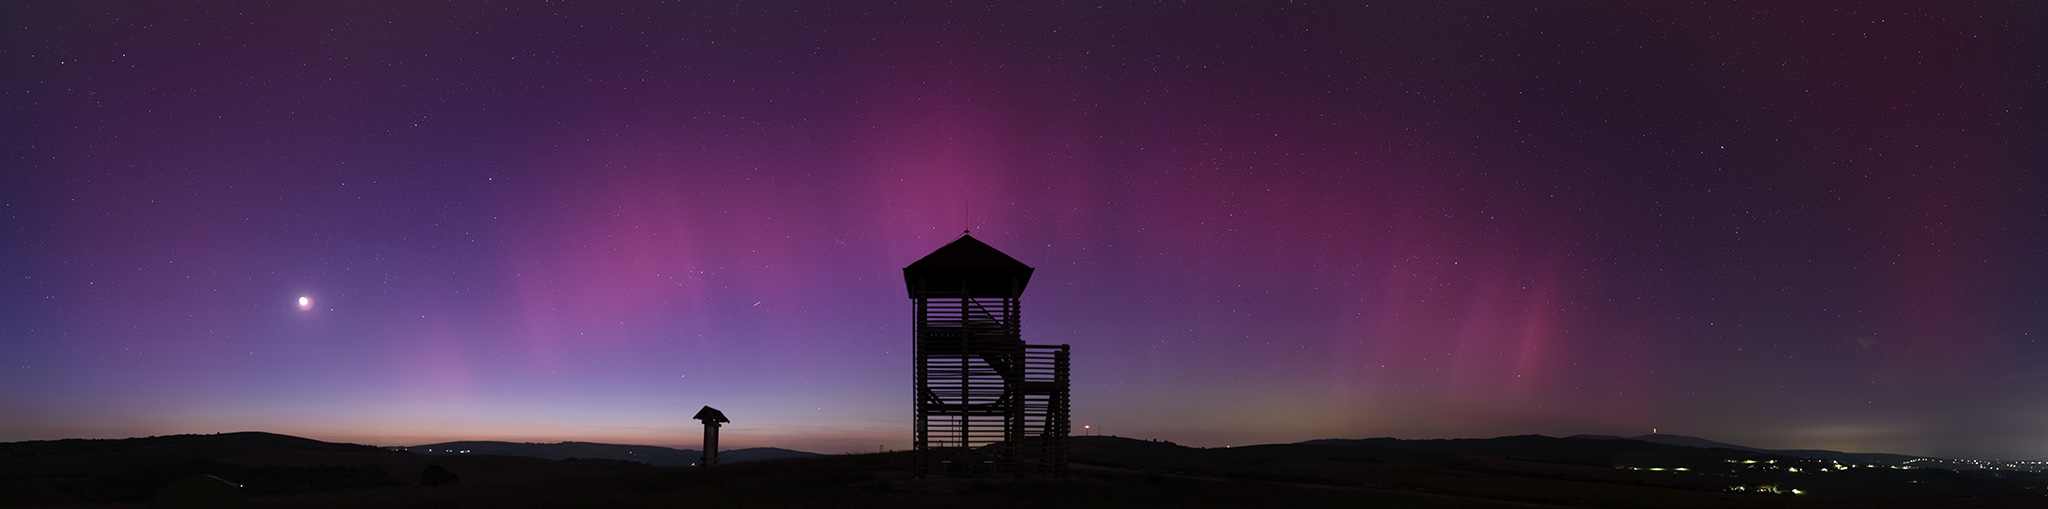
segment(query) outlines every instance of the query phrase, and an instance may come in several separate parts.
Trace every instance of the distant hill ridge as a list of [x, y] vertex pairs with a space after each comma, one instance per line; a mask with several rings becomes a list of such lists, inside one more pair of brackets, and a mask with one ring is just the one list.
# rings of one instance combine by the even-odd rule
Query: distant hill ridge
[[[608, 459], [638, 462], [660, 467], [687, 466], [697, 464], [703, 451], [656, 446], [609, 444], [587, 442], [525, 443], [494, 441], [456, 441], [405, 447], [401, 449], [412, 453], [434, 455], [485, 455], [518, 456], [558, 460], [571, 458], [586, 459]], [[720, 463], [731, 463], [789, 458], [815, 457], [821, 454], [770, 447], [720, 450]]]
[[1632, 437], [1601, 435], [1576, 435], [1560, 438], [1537, 435], [1510, 436], [1485, 439], [1436, 439], [1410, 440], [1390, 438], [1350, 439], [1324, 439], [1305, 441], [1299, 444], [1356, 446], [1416, 450], [1445, 453], [1497, 455], [1545, 455], [1567, 451], [1602, 451], [1610, 453], [1648, 450], [1656, 446], [1707, 449], [1724, 449], [1752, 453], [1876, 465], [1901, 465], [1920, 457], [1885, 453], [1852, 453], [1822, 450], [1771, 450], [1723, 443], [1696, 437], [1664, 434], [1649, 434]]
[[270, 449], [349, 451], [363, 452], [379, 450], [373, 446], [324, 442], [307, 438], [263, 432], [245, 431], [213, 434], [191, 434], [112, 439], [69, 439], [0, 443], [0, 456], [32, 456], [62, 454], [122, 452], [157, 449], [190, 448], [204, 451], [212, 457], [226, 457], [248, 451]]
[[1632, 437], [1625, 437], [1606, 435], [1574, 435], [1569, 438], [1608, 440], [1635, 440], [1666, 445], [1696, 447], [1705, 449], [1720, 448], [1768, 454], [1877, 465], [1899, 465], [1922, 457], [1885, 453], [1854, 453], [1826, 450], [1797, 449], [1789, 450], [1763, 449], [1719, 442], [1697, 437], [1665, 434], [1648, 434]]

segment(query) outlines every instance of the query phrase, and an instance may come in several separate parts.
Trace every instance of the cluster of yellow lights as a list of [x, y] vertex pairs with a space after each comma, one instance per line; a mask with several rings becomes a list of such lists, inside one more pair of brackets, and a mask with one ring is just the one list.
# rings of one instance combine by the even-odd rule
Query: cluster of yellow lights
[[1930, 464], [1932, 468], [1946, 468], [1942, 465], [1949, 465], [1990, 470], [2010, 470], [2036, 472], [2048, 471], [2048, 461], [2016, 461], [1994, 460], [1952, 459], [1919, 458], [1905, 462], [1908, 464], [1923, 463]]
[[1737, 492], [1754, 492], [1761, 493], [1803, 495], [1804, 491], [1796, 488], [1790, 489], [1785, 488], [1775, 485], [1762, 485], [1753, 487], [1736, 485], [1725, 488], [1724, 491]]

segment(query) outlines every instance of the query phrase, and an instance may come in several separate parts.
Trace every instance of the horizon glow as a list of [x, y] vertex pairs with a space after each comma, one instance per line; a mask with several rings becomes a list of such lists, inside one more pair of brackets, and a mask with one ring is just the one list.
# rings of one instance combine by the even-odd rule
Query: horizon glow
[[5, 40], [0, 149], [0, 441], [257, 431], [386, 446], [461, 440], [581, 441], [691, 447], [700, 437], [690, 413], [707, 404], [731, 415], [722, 442], [832, 453], [909, 447], [909, 316], [899, 269], [967, 231], [1038, 270], [1023, 300], [1026, 341], [1074, 345], [1074, 422], [1094, 432], [1212, 447], [1335, 438], [1674, 433], [1751, 446], [1973, 457], [2047, 458], [2048, 252], [2042, 66], [2034, 6], [1657, 6], [1599, 11], [1537, 6], [1177, 5], [1173, 6], [719, 6], [631, 3], [616, 6], [394, 5], [22, 6]]

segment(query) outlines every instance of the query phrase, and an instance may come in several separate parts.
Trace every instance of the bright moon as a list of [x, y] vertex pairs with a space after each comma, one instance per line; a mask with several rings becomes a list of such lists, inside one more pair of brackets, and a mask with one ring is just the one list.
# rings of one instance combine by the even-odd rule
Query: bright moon
[[310, 298], [302, 296], [298, 298], [297, 302], [299, 309], [304, 310], [310, 310], [312, 306]]

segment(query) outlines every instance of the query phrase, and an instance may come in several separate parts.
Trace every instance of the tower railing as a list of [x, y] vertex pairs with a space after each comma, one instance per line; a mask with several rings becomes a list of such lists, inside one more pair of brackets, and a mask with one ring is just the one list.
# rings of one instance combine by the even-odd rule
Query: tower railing
[[1070, 428], [1068, 345], [1026, 345], [1019, 337], [1019, 307], [1015, 298], [976, 298], [930, 292], [915, 300], [915, 354], [917, 474], [970, 475], [988, 473], [1064, 472]]

